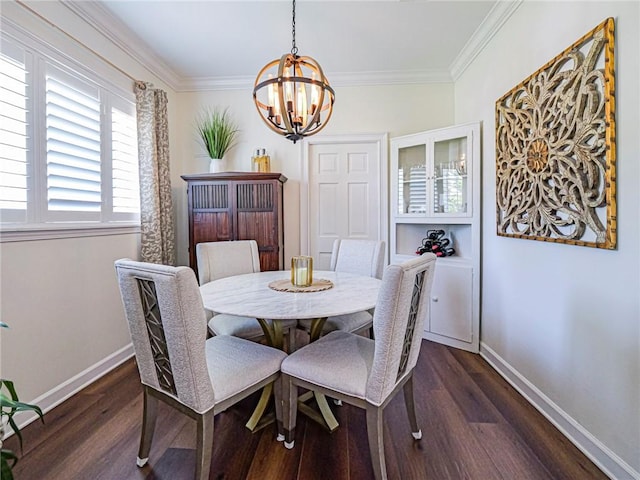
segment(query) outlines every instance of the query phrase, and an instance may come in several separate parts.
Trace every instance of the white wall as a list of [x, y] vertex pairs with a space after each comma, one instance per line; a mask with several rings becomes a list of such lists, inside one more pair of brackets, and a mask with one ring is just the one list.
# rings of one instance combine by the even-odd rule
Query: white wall
[[[13, 379], [22, 401], [38, 400], [41, 406], [47, 407], [125, 356], [130, 341], [112, 262], [121, 257], [138, 258], [139, 233], [122, 235], [0, 243], [0, 318], [10, 325], [10, 329], [0, 331], [0, 366], [2, 378]], [[135, 78], [153, 82], [155, 86], [166, 89], [165, 85], [81, 20], [59, 2], [30, 2], [29, 6], [102, 55]], [[2, 1], [2, 16], [81, 61], [123, 88], [133, 89], [133, 81], [103, 62], [95, 60], [95, 56], [15, 2]], [[175, 103], [173, 92], [168, 91], [169, 101]], [[175, 125], [170, 111], [170, 130]], [[171, 134], [172, 149], [177, 142]]]
[[11, 328], [2, 334], [2, 377], [14, 380], [22, 400], [32, 400], [53, 389], [130, 343], [112, 262], [121, 257], [137, 258], [139, 234], [6, 243], [1, 243], [2, 318]]
[[[455, 122], [483, 120], [482, 351], [492, 359], [549, 412], [556, 406], [560, 424], [600, 457], [601, 466], [616, 478], [640, 478], [640, 241], [639, 97], [640, 14], [638, 2], [524, 2], [455, 84]], [[497, 99], [609, 16], [616, 18], [618, 248], [614, 251], [501, 237], [496, 236], [495, 191], [495, 144], [494, 107]]]
[[[195, 120], [202, 108], [212, 106], [227, 108], [241, 129], [239, 143], [226, 155], [231, 163], [229, 170], [250, 172], [252, 152], [257, 148], [266, 148], [271, 157], [271, 171], [283, 173], [288, 179], [284, 190], [285, 258], [298, 254], [300, 250], [299, 213], [299, 191], [302, 172], [301, 142], [294, 144], [273, 132], [262, 122], [253, 102], [251, 87], [243, 90], [180, 93], [177, 98], [179, 149], [180, 165], [174, 160], [175, 168], [173, 174], [199, 173], [208, 171], [208, 159], [196, 135]], [[353, 87], [337, 87], [334, 111], [329, 123], [318, 135], [334, 135], [388, 132], [391, 137], [449, 125], [453, 123], [453, 84], [430, 84], [425, 85], [408, 85]], [[174, 190], [179, 192], [175, 197], [178, 213], [178, 262], [188, 265], [188, 239], [186, 209], [186, 188], [183, 181], [181, 185], [174, 185]]]

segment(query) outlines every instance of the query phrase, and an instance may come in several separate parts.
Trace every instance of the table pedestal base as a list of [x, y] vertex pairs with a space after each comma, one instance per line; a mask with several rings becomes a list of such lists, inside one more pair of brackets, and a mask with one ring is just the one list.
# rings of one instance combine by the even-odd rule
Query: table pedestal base
[[264, 387], [257, 405], [248, 421], [245, 425], [252, 433], [254, 433], [273, 422], [276, 416], [263, 415], [272, 397], [273, 389], [273, 382]]
[[[314, 391], [309, 391], [298, 398], [298, 411], [322, 426], [328, 429], [331, 433], [337, 429], [339, 425], [334, 415], [329, 406], [325, 395]], [[306, 404], [305, 402], [309, 400], [314, 397], [315, 397], [320, 413]]]
[[[310, 391], [300, 397], [298, 407], [299, 411], [326, 428], [331, 432], [335, 431], [339, 425], [334, 415], [329, 406], [325, 395], [317, 392]], [[273, 383], [264, 387], [261, 396], [255, 409], [245, 426], [254, 433], [272, 422], [274, 418], [272, 415], [264, 415], [273, 391]], [[277, 319], [270, 322], [265, 319], [257, 318], [258, 321], [265, 335], [266, 343], [274, 348], [283, 349], [284, 345], [284, 337], [281, 323]], [[312, 319], [310, 331], [310, 342], [317, 340], [320, 336], [327, 317]], [[313, 397], [315, 397], [320, 413], [304, 403]]]

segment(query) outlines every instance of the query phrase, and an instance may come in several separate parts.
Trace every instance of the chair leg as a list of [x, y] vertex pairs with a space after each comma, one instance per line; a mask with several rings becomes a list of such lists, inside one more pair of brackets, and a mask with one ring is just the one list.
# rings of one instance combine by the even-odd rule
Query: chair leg
[[367, 433], [375, 480], [387, 480], [386, 464], [385, 459], [383, 435], [383, 408], [368, 404], [366, 408]]
[[148, 387], [145, 386], [143, 390], [143, 419], [140, 443], [137, 460], [138, 467], [142, 467], [146, 465], [148, 461], [149, 453], [154, 433], [156, 423], [158, 399], [148, 394]]
[[413, 391], [413, 375], [411, 374], [409, 378], [403, 387], [405, 404], [412, 432], [413, 439], [420, 440], [422, 437], [422, 433], [418, 426], [417, 421]]
[[283, 414], [283, 407], [282, 376], [279, 376], [274, 382], [274, 393], [275, 411], [277, 430], [277, 441], [284, 441], [285, 437], [284, 435]]
[[214, 428], [214, 415], [213, 408], [207, 412], [199, 416], [197, 420], [197, 435], [196, 458], [196, 469], [195, 480], [208, 480], [209, 476], [212, 457]]
[[[368, 338], [375, 340], [373, 324], [373, 321], [367, 330]], [[374, 315], [375, 309], [375, 308], [374, 309], [370, 309], [369, 312], [373, 318]]]
[[294, 447], [295, 435], [295, 430], [297, 414], [298, 390], [297, 386], [292, 383], [291, 377], [282, 373], [281, 378], [282, 383], [283, 415], [285, 441], [284, 444], [286, 448], [291, 449]]

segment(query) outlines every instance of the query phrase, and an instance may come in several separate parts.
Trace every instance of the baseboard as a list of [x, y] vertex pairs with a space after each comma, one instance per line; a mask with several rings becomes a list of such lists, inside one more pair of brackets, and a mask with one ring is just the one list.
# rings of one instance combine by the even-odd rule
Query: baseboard
[[[76, 375], [75, 376], [33, 400], [27, 403], [37, 404], [45, 414], [81, 390], [120, 365], [134, 355], [133, 346], [131, 343], [124, 347]], [[17, 426], [21, 429], [38, 418], [36, 414], [21, 412], [16, 419]], [[10, 428], [8, 428], [7, 437], [14, 433]]]
[[640, 473], [636, 471], [563, 410], [534, 385], [489, 347], [481, 341], [480, 348], [480, 355], [502, 376], [530, 403], [548, 419], [554, 425], [611, 479], [620, 480], [640, 480]]
[[437, 334], [424, 330], [422, 338], [424, 339], [456, 348], [471, 352], [472, 353], [479, 353], [479, 344], [476, 342], [471, 342], [471, 343], [460, 340], [442, 335]]

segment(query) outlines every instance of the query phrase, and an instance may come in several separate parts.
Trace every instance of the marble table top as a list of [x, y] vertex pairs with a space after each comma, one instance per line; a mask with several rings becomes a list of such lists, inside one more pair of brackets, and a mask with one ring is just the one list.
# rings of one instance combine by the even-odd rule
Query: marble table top
[[313, 271], [314, 279], [327, 279], [334, 283], [333, 288], [318, 292], [284, 292], [271, 289], [268, 285], [275, 280], [290, 278], [290, 271], [269, 271], [228, 277], [201, 285], [200, 290], [205, 308], [214, 312], [240, 316], [269, 319], [307, 319], [334, 316], [364, 311], [375, 307], [381, 280], [370, 277], [342, 272], [324, 271]]

